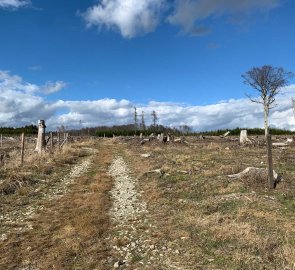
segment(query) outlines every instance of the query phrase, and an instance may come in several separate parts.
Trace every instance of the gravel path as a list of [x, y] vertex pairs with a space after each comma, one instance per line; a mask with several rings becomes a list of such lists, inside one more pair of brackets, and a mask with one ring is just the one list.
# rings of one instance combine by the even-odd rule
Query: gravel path
[[109, 173], [114, 179], [114, 185], [111, 194], [113, 205], [110, 211], [110, 215], [114, 222], [115, 226], [112, 234], [108, 239], [112, 245], [113, 257], [109, 258], [110, 268], [125, 269], [185, 269], [172, 264], [168, 257], [174, 254], [177, 254], [178, 250], [173, 250], [164, 245], [162, 239], [161, 243], [154, 237], [157, 233], [157, 228], [152, 223], [145, 203], [142, 199], [140, 194], [137, 190], [137, 180], [130, 176], [130, 172], [127, 165], [122, 157], [118, 156], [114, 160], [109, 169]]

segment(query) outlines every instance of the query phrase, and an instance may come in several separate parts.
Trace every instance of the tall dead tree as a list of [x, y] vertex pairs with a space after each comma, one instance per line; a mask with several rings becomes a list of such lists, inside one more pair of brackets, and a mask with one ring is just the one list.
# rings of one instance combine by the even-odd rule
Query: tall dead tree
[[142, 111], [141, 118], [141, 123], [140, 128], [141, 126], [141, 130], [145, 130], [146, 128], [144, 116], [144, 111]]
[[183, 134], [190, 134], [188, 133], [192, 132], [192, 128], [190, 126], [186, 125], [180, 125], [179, 128]]
[[273, 67], [269, 65], [267, 65], [260, 67], [255, 67], [250, 70], [241, 76], [244, 78], [244, 83], [248, 85], [257, 90], [259, 94], [259, 98], [253, 98], [248, 95], [248, 96], [252, 102], [259, 103], [263, 105], [264, 111], [264, 120], [265, 136], [267, 144], [268, 170], [268, 179], [269, 189], [275, 188], [274, 184], [273, 173], [272, 145], [271, 137], [269, 133], [269, 110], [275, 106], [275, 97], [279, 94], [283, 87], [287, 85], [289, 80], [293, 75], [291, 72], [287, 72], [282, 68]]
[[250, 86], [258, 91], [259, 97], [257, 98], [253, 98], [249, 95], [247, 95], [252, 102], [259, 103], [263, 105], [264, 111], [264, 120], [265, 136], [269, 135], [269, 110], [275, 106], [275, 99], [282, 89], [282, 88], [288, 84], [289, 80], [293, 75], [291, 72], [286, 72], [283, 68], [279, 67], [274, 67], [269, 65], [265, 65], [261, 67], [255, 67], [251, 69], [242, 75], [245, 84]]
[[156, 124], [158, 120], [158, 117], [156, 111], [152, 111], [152, 115], [151, 113], [154, 130], [156, 128]]
[[134, 126], [135, 132], [137, 130], [138, 126], [138, 118], [137, 109], [138, 108], [134, 107]]

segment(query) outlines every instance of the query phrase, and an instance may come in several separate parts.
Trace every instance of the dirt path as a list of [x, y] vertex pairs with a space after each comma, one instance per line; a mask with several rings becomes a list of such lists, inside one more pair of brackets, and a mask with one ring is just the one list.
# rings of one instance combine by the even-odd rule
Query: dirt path
[[39, 195], [30, 200], [26, 200], [27, 204], [20, 204], [11, 201], [10, 206], [1, 218], [1, 226], [2, 238], [0, 242], [0, 269], [47, 269], [109, 269], [106, 265], [109, 250], [106, 238], [110, 227], [108, 213], [110, 202], [108, 193], [112, 185], [112, 179], [107, 174], [107, 169], [113, 157], [107, 146], [92, 142], [88, 151], [88, 155], [79, 158], [77, 164], [72, 165], [68, 173], [50, 184], [46, 182], [37, 193]]
[[109, 141], [100, 141], [88, 150], [88, 156], [80, 158], [78, 163], [72, 166], [70, 171], [64, 176], [47, 187], [37, 191], [38, 195], [31, 200], [28, 205], [18, 205], [13, 209], [0, 217], [2, 234], [0, 242], [0, 249], [6, 251], [0, 254], [0, 269], [92, 269], [101, 270], [118, 269], [183, 270], [187, 269], [178, 263], [182, 252], [180, 248], [170, 245], [169, 239], [165, 238], [158, 227], [157, 213], [147, 205], [134, 170], [137, 166], [135, 161], [130, 159], [125, 147], [118, 146]]
[[113, 161], [109, 169], [109, 174], [114, 178], [114, 186], [111, 193], [113, 205], [110, 210], [110, 214], [115, 224], [112, 235], [109, 238], [112, 244], [112, 258], [109, 259], [110, 267], [121, 269], [184, 269], [172, 263], [171, 258], [177, 254], [179, 250], [173, 250], [164, 244], [162, 239], [159, 241], [156, 227], [147, 209], [146, 203], [142, 199], [140, 192], [138, 190], [138, 184], [136, 179], [130, 176], [130, 171], [122, 156], [117, 156]]
[[[54, 200], [63, 196], [68, 192], [68, 186], [72, 183], [79, 177], [87, 172], [92, 162], [92, 156], [90, 156], [76, 164], [71, 168], [70, 172], [60, 179], [53, 185], [44, 191], [35, 190], [38, 195], [35, 200], [32, 200], [30, 204], [26, 206], [22, 206], [11, 211], [7, 213], [0, 214], [1, 231], [6, 231], [0, 235], [0, 241], [7, 240], [7, 233], [11, 233], [9, 232], [14, 231], [32, 230], [32, 223], [29, 221], [33, 218], [37, 211], [44, 209], [44, 203], [49, 201]], [[94, 149], [84, 148], [83, 150], [88, 152], [91, 155], [95, 153]]]

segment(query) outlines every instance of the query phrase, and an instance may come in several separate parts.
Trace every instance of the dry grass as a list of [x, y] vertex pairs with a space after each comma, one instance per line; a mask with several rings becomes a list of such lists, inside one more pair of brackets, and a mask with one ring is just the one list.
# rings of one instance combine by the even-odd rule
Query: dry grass
[[[240, 172], [249, 166], [258, 167], [264, 167], [266, 159], [264, 146], [250, 146], [240, 147], [237, 142], [223, 140], [219, 142], [215, 141], [194, 141], [192, 146], [167, 146], [157, 147], [145, 145], [140, 151], [137, 147], [128, 146], [125, 151], [131, 163], [135, 164], [136, 171], [140, 175], [151, 169], [161, 168], [170, 174], [162, 177], [150, 174], [141, 177], [141, 188], [145, 191], [144, 196], [163, 236], [176, 249], [180, 249], [180, 255], [173, 258], [189, 269], [295, 269], [295, 264], [295, 218], [294, 189], [295, 183], [293, 162], [295, 149], [291, 147], [284, 150], [274, 148], [274, 159], [275, 169], [283, 174], [285, 181], [277, 186], [276, 190], [270, 192], [265, 189], [265, 179], [252, 179], [230, 180], [226, 175]], [[147, 159], [139, 158], [139, 154], [148, 152], [153, 156]], [[177, 172], [183, 170], [189, 170], [194, 167], [194, 172], [190, 175]]]
[[[182, 269], [295, 269], [295, 238], [294, 199], [295, 191], [294, 146], [284, 149], [273, 149], [275, 169], [285, 177], [273, 192], [265, 189], [264, 180], [255, 178], [236, 180], [229, 179], [226, 175], [237, 173], [248, 167], [265, 167], [266, 155], [263, 145], [240, 147], [236, 141], [216, 139], [191, 140], [191, 145], [167, 145], [147, 144], [142, 146], [131, 141], [126, 144], [113, 143], [113, 139], [109, 140], [76, 144], [60, 153], [51, 154], [40, 159], [32, 156], [21, 169], [17, 163], [6, 164], [1, 170], [1, 178], [6, 180], [0, 185], [2, 189], [1, 202], [1, 212], [7, 214], [31, 205], [41, 205], [35, 215], [23, 221], [31, 224], [32, 228], [23, 230], [19, 223], [0, 229], [0, 236], [7, 230], [7, 239], [0, 242], [0, 269], [20, 269], [24, 267], [42, 269], [108, 269], [107, 259], [112, 253], [105, 238], [113, 230], [107, 212], [110, 206], [108, 191], [112, 188], [111, 178], [105, 173], [115, 153], [124, 156], [135, 177], [139, 179], [140, 190], [144, 199], [147, 203], [150, 217], [156, 225], [157, 229], [151, 236], [151, 242], [161, 247], [161, 243], [174, 251], [170, 259]], [[71, 184], [68, 193], [53, 200], [45, 200], [40, 194], [56, 184], [59, 178], [67, 174], [73, 165], [91, 155], [84, 147], [97, 148], [98, 154], [94, 156], [90, 171]], [[163, 175], [143, 173], [160, 168], [167, 173]], [[5, 188], [10, 188], [9, 183], [13, 183], [11, 192], [4, 192]], [[151, 157], [147, 158], [141, 157], [142, 153], [150, 153]]]
[[[43, 158], [48, 162], [43, 166], [35, 166], [36, 170], [32, 174], [41, 177], [46, 180], [44, 184], [33, 187], [22, 197], [22, 188], [17, 190], [14, 194], [2, 195], [1, 199], [6, 205], [4, 210], [6, 214], [24, 205], [38, 205], [42, 203], [43, 207], [27, 220], [32, 225], [31, 229], [9, 230], [6, 236], [6, 240], [0, 242], [1, 249], [0, 260], [0, 269], [23, 269], [23, 267], [30, 269], [104, 269], [109, 250], [105, 238], [109, 229], [108, 210], [110, 203], [107, 191], [111, 189], [112, 181], [106, 173], [106, 169], [112, 160], [112, 153], [105, 147], [98, 146], [94, 143], [83, 145], [77, 145], [64, 149], [63, 154], [57, 153]], [[46, 200], [38, 195], [42, 190], [54, 183], [56, 176], [65, 174], [72, 165], [89, 154], [84, 150], [84, 146], [99, 149], [99, 155], [94, 156], [90, 170], [71, 184], [70, 191], [63, 196], [54, 200]], [[34, 161], [26, 166], [21, 170], [30, 171], [34, 166]], [[27, 196], [32, 192], [32, 188], [40, 190], [31, 198]], [[48, 166], [51, 171], [48, 175]], [[21, 224], [15, 224], [17, 227]]]

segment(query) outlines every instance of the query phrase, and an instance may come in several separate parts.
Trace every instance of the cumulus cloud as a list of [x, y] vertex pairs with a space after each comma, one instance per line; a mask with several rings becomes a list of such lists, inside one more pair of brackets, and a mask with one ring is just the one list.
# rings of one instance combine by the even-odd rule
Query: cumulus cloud
[[0, 8], [18, 8], [26, 6], [31, 3], [30, 2], [29, 0], [0, 0]]
[[0, 90], [6, 90], [4, 89], [14, 90], [25, 93], [33, 92], [37, 92], [39, 89], [39, 87], [37, 85], [33, 84], [23, 81], [23, 80], [20, 76], [16, 75], [12, 75], [7, 71], [1, 71], [0, 69]]
[[208, 18], [213, 16], [228, 15], [242, 14], [254, 10], [263, 10], [261, 11], [269, 10], [276, 7], [280, 4], [280, 0], [245, 0], [241, 1], [233, 0], [176, 0], [176, 6], [174, 12], [168, 17], [168, 21], [172, 24], [181, 26], [184, 32], [190, 32], [195, 28], [195, 24]]
[[119, 30], [122, 35], [127, 38], [132, 38], [132, 37], [153, 31], [159, 23], [161, 13], [163, 6], [165, 0], [140, 0], [142, 1], [134, 0], [102, 0], [102, 2], [90, 7], [83, 15], [84, 18], [88, 26], [97, 26], [98, 28], [105, 27], [109, 29], [114, 29]]
[[[133, 123], [134, 106], [136, 106], [138, 113], [145, 112], [145, 116], [146, 124], [151, 124], [152, 120], [151, 114], [154, 109], [159, 117], [159, 124], [175, 127], [182, 125], [190, 125], [194, 130], [201, 131], [240, 127], [250, 128], [255, 127], [263, 127], [263, 107], [259, 104], [253, 103], [246, 99], [233, 99], [203, 106], [195, 106], [187, 104], [182, 104], [166, 102], [159, 102], [153, 101], [146, 104], [136, 104], [127, 100], [106, 99], [94, 100], [80, 100], [76, 101], [60, 100], [52, 102], [47, 101], [45, 96], [40, 96], [40, 86], [24, 82], [22, 78], [4, 71], [0, 71], [0, 126], [20, 126], [33, 123], [36, 124], [39, 119], [45, 119], [48, 127], [51, 129], [55, 129], [59, 126], [63, 125], [69, 128], [81, 128], [81, 122], [83, 127], [89, 127], [101, 125], [112, 125], [129, 124]], [[277, 97], [277, 106], [271, 110], [270, 117], [270, 124], [274, 127], [295, 130], [295, 123], [292, 106], [291, 97], [295, 95], [295, 85], [291, 85], [283, 89], [283, 93]]]
[[209, 18], [225, 15], [230, 16], [230, 22], [239, 21], [252, 11], [258, 10], [263, 11], [267, 11], [276, 7], [281, 3], [281, 0], [245, 0], [241, 1], [233, 0], [139, 0], [102, 0], [101, 2], [89, 7], [87, 11], [82, 14], [88, 26], [95, 26], [99, 28], [105, 27], [108, 29], [114, 29], [119, 30], [123, 37], [130, 38], [150, 32], [155, 30], [158, 25], [163, 21], [181, 27], [182, 32], [197, 36], [201, 36], [210, 32], [209, 28], [205, 26], [199, 26], [202, 22]]
[[12, 75], [7, 71], [1, 71], [0, 69], [0, 90], [6, 90], [6, 89], [18, 91], [19, 92], [28, 93], [41, 92], [39, 93], [49, 94], [57, 92], [61, 90], [67, 86], [66, 82], [61, 81], [53, 82], [49, 81], [45, 83], [46, 84], [40, 86], [38, 85], [29, 83], [23, 80], [20, 76], [16, 75]]
[[46, 84], [40, 87], [40, 91], [46, 94], [51, 94], [57, 92], [58, 92], [66, 87], [68, 85], [65, 82], [61, 81], [53, 82], [49, 81], [45, 83]]

